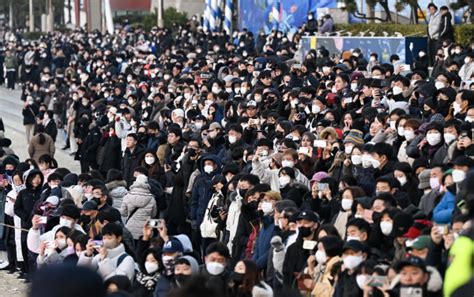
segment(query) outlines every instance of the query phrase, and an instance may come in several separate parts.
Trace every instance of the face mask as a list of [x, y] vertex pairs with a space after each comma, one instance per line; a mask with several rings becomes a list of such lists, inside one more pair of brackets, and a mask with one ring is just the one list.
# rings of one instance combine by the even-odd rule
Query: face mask
[[358, 84], [356, 83], [351, 83], [351, 90], [355, 92], [357, 91]]
[[184, 97], [187, 101], [188, 100], [192, 97], [191, 93], [184, 93]]
[[289, 184], [291, 180], [289, 176], [285, 175], [283, 176], [281, 176], [277, 179], [279, 179], [280, 187], [280, 188], [284, 188], [285, 187]]
[[228, 140], [230, 144], [232, 144], [236, 142], [237, 140], [236, 136], [229, 135]]
[[467, 56], [464, 60], [465, 65], [466, 64], [469, 64], [471, 61], [472, 60], [468, 57]]
[[293, 168], [294, 165], [294, 161], [284, 160], [282, 162], [282, 167], [288, 167]]
[[320, 107], [317, 105], [312, 105], [311, 112], [314, 114], [318, 114], [320, 111]]
[[353, 240], [360, 241], [360, 238], [357, 236], [347, 236], [346, 239], [347, 242]]
[[311, 235], [312, 233], [312, 229], [309, 227], [298, 227], [298, 234], [299, 236], [305, 238], [303, 237], [307, 237]]
[[356, 280], [358, 287], [362, 290], [363, 290], [365, 285], [367, 281], [367, 276], [362, 274], [360, 274], [356, 276]]
[[158, 263], [154, 262], [145, 262], [145, 266], [144, 264], [147, 273], [150, 274], [151, 274], [155, 273], [158, 269], [159, 267]]
[[231, 281], [234, 285], [234, 287], [236, 287], [240, 286], [243, 282], [244, 274], [242, 273], [232, 272], [230, 276]]
[[218, 94], [220, 92], [220, 88], [218, 87], [212, 87], [211, 91], [213, 92], [211, 93]]
[[272, 213], [273, 211], [273, 204], [270, 202], [263, 202], [261, 207], [264, 214], [267, 215]]
[[403, 137], [405, 134], [405, 132], [404, 127], [400, 126], [397, 128], [398, 135]]
[[179, 275], [175, 275], [175, 280], [181, 285], [185, 284], [192, 276], [191, 275], [177, 274]]
[[456, 115], [460, 113], [462, 109], [459, 103], [455, 102], [454, 102], [452, 106], [453, 106], [454, 112], [453, 111], [454, 115]]
[[147, 165], [151, 165], [155, 163], [155, 158], [153, 157], [145, 157], [145, 162]]
[[397, 179], [400, 183], [402, 187], [403, 186], [407, 183], [407, 177], [405, 176], [401, 177], [397, 177]]
[[348, 155], [352, 152], [353, 146], [351, 145], [346, 145], [345, 148], [345, 153]]
[[67, 244], [66, 239], [58, 239], [57, 241], [56, 239], [57, 245], [57, 247], [61, 250], [62, 250], [67, 247]]
[[371, 161], [372, 167], [376, 169], [381, 165], [380, 161], [376, 160], [378, 159], [372, 158]]
[[394, 121], [390, 121], [389, 123], [390, 127], [392, 130], [396, 130], [396, 122]]
[[439, 133], [431, 133], [426, 135], [427, 142], [432, 146], [434, 146], [440, 143], [441, 139], [441, 134]]
[[[247, 92], [247, 88], [245, 87], [241, 87], [240, 90], [241, 94], [245, 94]], [[255, 100], [257, 99], [255, 98], [254, 98]], [[260, 99], [261, 101], [261, 96]]]
[[107, 239], [103, 239], [103, 246], [107, 249], [114, 249], [117, 245], [114, 240]]
[[359, 266], [362, 262], [363, 260], [362, 256], [346, 256], [343, 260], [344, 265], [347, 269], [352, 270]]
[[214, 167], [211, 165], [208, 165], [204, 166], [204, 172], [208, 174], [209, 174], [214, 171]]
[[434, 178], [430, 178], [430, 185], [431, 189], [435, 189], [439, 187], [440, 185], [439, 179], [436, 177], [432, 177]]
[[474, 117], [466, 116], [465, 121], [470, 123], [474, 122]]
[[367, 168], [371, 167], [372, 163], [372, 157], [369, 155], [362, 155], [362, 164], [363, 168]]
[[444, 139], [446, 144], [450, 144], [452, 142], [456, 139], [456, 136], [450, 133], [444, 133]]
[[437, 81], [435, 83], [436, 90], [437, 88], [438, 90], [444, 88], [445, 86], [443, 82]]
[[341, 201], [341, 206], [343, 210], [347, 211], [351, 209], [353, 204], [353, 200], [345, 198], [344, 197]]
[[403, 91], [403, 89], [402, 88], [398, 86], [394, 86], [392, 90], [393, 95], [398, 95], [402, 93]]
[[383, 234], [387, 236], [391, 233], [393, 228], [393, 224], [392, 222], [384, 221], [380, 223], [380, 227]]
[[326, 263], [327, 259], [327, 256], [325, 252], [323, 251], [318, 250], [315, 255], [316, 260], [319, 264], [323, 264]]
[[211, 262], [206, 264], [206, 269], [209, 273], [210, 274], [215, 276], [220, 274], [224, 271], [225, 267], [223, 264], [216, 262]]
[[61, 217], [60, 220], [59, 225], [63, 227], [66, 227], [71, 228], [72, 224], [73, 223], [69, 220]]
[[467, 174], [463, 171], [458, 169], [454, 169], [452, 173], [452, 177], [454, 182], [457, 183], [461, 182], [465, 179], [466, 175]]
[[351, 158], [352, 163], [355, 165], [360, 165], [362, 162], [362, 156], [360, 155], [352, 155]]
[[[373, 55], [372, 57], [371, 55], [370, 60], [372, 62], [376, 61], [376, 59]], [[375, 78], [375, 77], [374, 76], [374, 78]]]
[[415, 134], [414, 131], [408, 130], [409, 131], [404, 131], [405, 139], [408, 141], [410, 141], [414, 139], [415, 138]]
[[419, 57], [421, 58], [425, 56], [427, 54], [425, 52], [421, 51], [419, 53]]

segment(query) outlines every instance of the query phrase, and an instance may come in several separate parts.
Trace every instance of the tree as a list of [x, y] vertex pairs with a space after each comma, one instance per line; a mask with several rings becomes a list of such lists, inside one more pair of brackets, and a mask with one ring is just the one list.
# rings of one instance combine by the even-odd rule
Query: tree
[[[377, 20], [383, 22], [392, 22], [391, 13], [388, 4], [388, 0], [366, 0], [366, 4], [368, 8], [369, 15], [360, 11], [357, 4], [357, 0], [344, 0], [345, 5], [345, 9], [355, 17], [358, 18], [372, 21]], [[374, 9], [377, 4], [381, 5], [385, 12], [385, 18], [376, 17], [374, 14]]]
[[470, 22], [473, 23], [474, 23], [474, 1], [470, 0], [457, 0], [457, 2], [455, 2], [451, 3], [450, 7], [454, 10], [458, 10], [464, 8], [464, 7], [468, 7], [470, 11]]

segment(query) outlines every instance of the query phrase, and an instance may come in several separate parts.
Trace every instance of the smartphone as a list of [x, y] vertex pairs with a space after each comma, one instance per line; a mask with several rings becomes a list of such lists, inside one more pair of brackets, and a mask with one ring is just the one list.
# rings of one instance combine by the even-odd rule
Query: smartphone
[[41, 216], [40, 219], [40, 224], [46, 224], [47, 222], [47, 217], [45, 216]]
[[324, 140], [314, 140], [314, 144], [313, 142], [314, 147], [322, 148], [326, 148], [327, 146], [326, 141]]
[[400, 288], [400, 297], [423, 297], [423, 293], [422, 288], [415, 288], [413, 287], [403, 288], [404, 287]]
[[102, 247], [103, 245], [103, 241], [101, 240], [93, 240], [93, 248], [98, 249]]
[[305, 119], [306, 119], [306, 113], [304, 112], [300, 112], [299, 111], [298, 116], [300, 120]]
[[386, 277], [384, 276], [372, 276], [368, 283], [369, 286], [374, 287], [381, 287], [385, 284], [386, 280]]
[[312, 250], [316, 247], [317, 243], [317, 241], [308, 240], [304, 240], [303, 247], [303, 249], [308, 250]]
[[449, 232], [449, 230], [448, 225], [436, 225], [435, 227], [437, 228], [438, 232], [439, 233], [443, 235], [447, 235]]
[[318, 183], [317, 188], [318, 191], [323, 191], [329, 189], [329, 184], [325, 183]]
[[297, 64], [293, 64], [293, 68], [296, 69], [301, 69], [302, 67], [302, 65], [298, 63]]
[[309, 148], [307, 147], [300, 147], [298, 150], [298, 154], [303, 154], [308, 155], [309, 153]]
[[158, 219], [150, 219], [148, 222], [148, 226], [152, 228], [156, 228], [156, 229], [160, 227], [161, 223], [162, 222]]

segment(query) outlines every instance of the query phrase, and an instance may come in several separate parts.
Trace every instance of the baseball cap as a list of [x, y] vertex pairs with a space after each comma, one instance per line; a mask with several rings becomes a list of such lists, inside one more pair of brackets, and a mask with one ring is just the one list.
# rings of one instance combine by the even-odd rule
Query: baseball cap
[[98, 207], [96, 202], [91, 200], [86, 202], [83, 205], [82, 210], [86, 211], [93, 210], [97, 210], [97, 206]]
[[420, 258], [415, 256], [411, 256], [399, 262], [397, 266], [397, 270], [399, 271], [405, 267], [408, 266], [413, 266], [421, 268], [425, 273], [427, 271], [425, 261]]
[[421, 250], [427, 248], [429, 248], [431, 244], [431, 239], [429, 235], [423, 235], [418, 237], [412, 242], [411, 249]]
[[170, 240], [164, 244], [162, 252], [165, 253], [183, 252], [183, 247], [181, 243], [178, 239], [172, 239]]
[[297, 220], [301, 220], [305, 219], [306, 220], [315, 222], [319, 222], [319, 217], [316, 213], [311, 210], [302, 210], [298, 215], [296, 219]]

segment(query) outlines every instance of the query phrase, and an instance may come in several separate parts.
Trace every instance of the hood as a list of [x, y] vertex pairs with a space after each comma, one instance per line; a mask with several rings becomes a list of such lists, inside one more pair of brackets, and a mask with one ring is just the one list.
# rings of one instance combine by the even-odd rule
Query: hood
[[192, 243], [191, 242], [188, 236], [184, 234], [180, 234], [173, 237], [177, 239], [178, 239], [182, 245], [183, 247], [183, 252], [185, 253], [189, 253], [193, 251]]
[[30, 190], [32, 189], [32, 185], [31, 183], [33, 179], [36, 175], [39, 175], [41, 179], [40, 185], [37, 190], [41, 190], [41, 188], [44, 183], [44, 177], [41, 171], [37, 169], [33, 169], [28, 172], [25, 183], [26, 188]]
[[150, 193], [149, 189], [142, 188], [138, 186], [133, 186], [133, 184], [130, 190], [127, 195], [128, 197], [129, 195], [133, 196], [133, 201], [132, 203], [138, 207], [144, 207], [148, 205], [154, 198], [154, 196]]
[[199, 266], [197, 261], [194, 257], [190, 256], [183, 256], [177, 259], [185, 259], [190, 263], [192, 272], [192, 275], [196, 275], [199, 274]]
[[217, 164], [217, 168], [213, 173], [213, 174], [217, 174], [221, 172], [221, 162], [219, 158], [214, 154], [209, 153], [202, 156], [199, 162], [199, 168], [200, 172], [204, 172], [204, 163], [206, 160], [210, 160], [215, 161], [213, 162]]
[[112, 181], [106, 184], [106, 186], [109, 191], [113, 191], [115, 189], [119, 187], [124, 187], [125, 189], [127, 185], [125, 181], [123, 180], [115, 180], [117, 181]]

